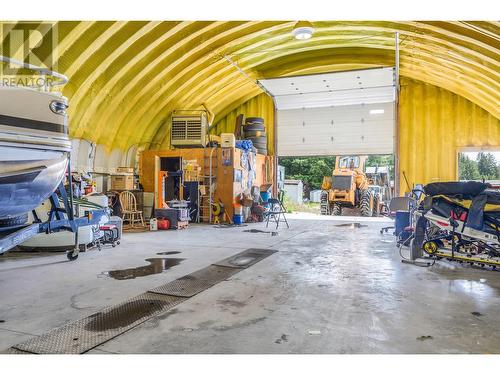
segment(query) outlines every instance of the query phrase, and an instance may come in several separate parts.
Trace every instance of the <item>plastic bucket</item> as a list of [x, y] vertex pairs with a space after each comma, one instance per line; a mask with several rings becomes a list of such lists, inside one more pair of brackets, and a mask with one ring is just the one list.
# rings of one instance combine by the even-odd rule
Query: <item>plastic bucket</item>
[[243, 216], [240, 214], [237, 214], [233, 215], [233, 221], [235, 225], [239, 225], [243, 224]]

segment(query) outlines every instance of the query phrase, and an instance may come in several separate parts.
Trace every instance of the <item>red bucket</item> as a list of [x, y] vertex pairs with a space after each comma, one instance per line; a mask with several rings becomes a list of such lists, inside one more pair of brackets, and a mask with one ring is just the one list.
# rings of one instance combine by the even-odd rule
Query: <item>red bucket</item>
[[168, 230], [170, 227], [170, 222], [168, 219], [162, 218], [158, 218], [157, 221], [157, 226], [158, 230]]

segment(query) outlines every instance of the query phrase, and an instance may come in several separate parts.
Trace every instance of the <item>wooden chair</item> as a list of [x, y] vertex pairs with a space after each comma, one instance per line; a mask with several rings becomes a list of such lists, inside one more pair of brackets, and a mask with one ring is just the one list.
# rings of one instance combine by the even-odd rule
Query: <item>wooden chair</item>
[[129, 191], [124, 191], [119, 194], [119, 199], [122, 209], [122, 218], [124, 222], [128, 220], [132, 228], [134, 228], [136, 222], [140, 222], [142, 227], [145, 227], [142, 211], [137, 210], [137, 205], [135, 196]]

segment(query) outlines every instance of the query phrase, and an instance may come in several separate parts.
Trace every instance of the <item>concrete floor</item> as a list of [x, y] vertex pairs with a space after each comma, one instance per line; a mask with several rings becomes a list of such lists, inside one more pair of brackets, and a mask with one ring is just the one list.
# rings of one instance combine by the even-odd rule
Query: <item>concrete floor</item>
[[[266, 229], [261, 223], [238, 228], [216, 228], [204, 225], [193, 225], [189, 230], [125, 234], [120, 247], [83, 253], [76, 262], [68, 262], [63, 254], [22, 257], [0, 256], [0, 351], [29, 338], [83, 317], [189, 273], [250, 247], [275, 249], [279, 252], [190, 299], [171, 310], [150, 320], [94, 349], [89, 353], [500, 353], [500, 332], [494, 328], [500, 324], [500, 273], [469, 268], [442, 261], [428, 269], [402, 263], [391, 235], [379, 235], [378, 229], [385, 224], [382, 219], [336, 218], [303, 214], [290, 216], [291, 229], [279, 228], [279, 234], [242, 232], [249, 229]], [[128, 280], [116, 280], [106, 275], [106, 271], [146, 265], [145, 259], [153, 257], [184, 258], [181, 263], [161, 273]], [[336, 225], [354, 221], [362, 222], [366, 227], [354, 228]], [[174, 255], [155, 255], [166, 251], [181, 251]]]

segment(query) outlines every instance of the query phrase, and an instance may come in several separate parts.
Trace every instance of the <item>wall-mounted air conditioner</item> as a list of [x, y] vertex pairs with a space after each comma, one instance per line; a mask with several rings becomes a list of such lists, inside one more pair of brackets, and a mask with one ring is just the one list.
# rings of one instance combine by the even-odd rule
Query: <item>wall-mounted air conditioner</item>
[[207, 139], [208, 121], [205, 112], [203, 112], [192, 114], [181, 114], [174, 112], [171, 119], [171, 145], [178, 147], [205, 147], [207, 143]]

